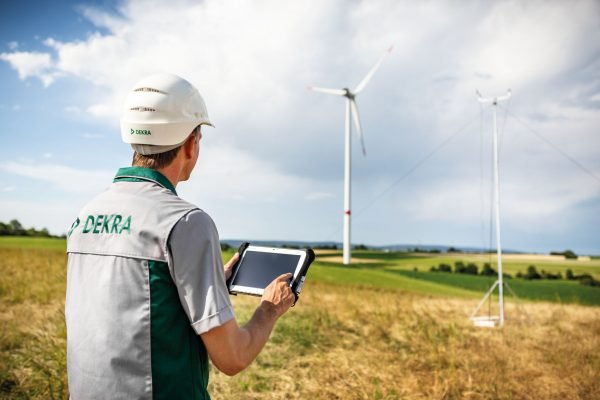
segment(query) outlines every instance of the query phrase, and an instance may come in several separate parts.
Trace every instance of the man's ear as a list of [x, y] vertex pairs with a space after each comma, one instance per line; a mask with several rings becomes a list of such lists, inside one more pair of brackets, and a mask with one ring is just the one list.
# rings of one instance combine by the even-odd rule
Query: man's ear
[[185, 142], [183, 146], [183, 150], [185, 153], [186, 158], [193, 158], [195, 154], [194, 153], [194, 148], [196, 139], [194, 134], [190, 134], [192, 135], [189, 135]]

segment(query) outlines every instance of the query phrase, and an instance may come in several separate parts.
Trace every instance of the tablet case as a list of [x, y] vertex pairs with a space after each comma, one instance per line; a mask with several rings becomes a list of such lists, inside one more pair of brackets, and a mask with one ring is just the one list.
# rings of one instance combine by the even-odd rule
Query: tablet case
[[[298, 275], [292, 283], [291, 288], [295, 296], [294, 306], [298, 300], [301, 291], [303, 286], [308, 269], [315, 258], [315, 252], [310, 248], [302, 249], [306, 251], [306, 256], [303, 264]], [[240, 256], [240, 262], [244, 252], [250, 244], [249, 242], [245, 242], [240, 245], [238, 252]], [[228, 290], [236, 270], [239, 265], [239, 260], [234, 266], [230, 277], [226, 283]], [[230, 292], [230, 294], [237, 295], [237, 293]]]

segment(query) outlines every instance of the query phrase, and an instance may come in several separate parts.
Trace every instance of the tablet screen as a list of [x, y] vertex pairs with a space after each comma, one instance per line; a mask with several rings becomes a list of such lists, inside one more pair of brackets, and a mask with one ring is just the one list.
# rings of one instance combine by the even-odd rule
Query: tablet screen
[[245, 253], [232, 284], [235, 285], [253, 288], [264, 288], [277, 277], [286, 273], [294, 273], [298, 265], [301, 256], [294, 254], [287, 254], [260, 252], [248, 250]]

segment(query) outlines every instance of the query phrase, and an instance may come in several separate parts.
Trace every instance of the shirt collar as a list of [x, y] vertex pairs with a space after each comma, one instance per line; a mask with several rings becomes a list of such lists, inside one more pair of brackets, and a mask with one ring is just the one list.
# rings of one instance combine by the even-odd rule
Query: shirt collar
[[171, 182], [162, 174], [156, 170], [149, 168], [134, 166], [132, 167], [125, 167], [119, 169], [113, 181], [113, 182], [126, 181], [148, 181], [153, 182], [169, 190], [177, 195], [175, 188]]

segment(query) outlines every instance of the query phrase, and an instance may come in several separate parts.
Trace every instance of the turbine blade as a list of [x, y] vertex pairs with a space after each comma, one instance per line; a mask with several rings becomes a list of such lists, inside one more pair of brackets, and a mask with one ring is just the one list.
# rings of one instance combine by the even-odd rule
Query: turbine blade
[[363, 156], [366, 156], [366, 149], [365, 147], [363, 134], [359, 116], [358, 109], [356, 102], [353, 100], [351, 100], [351, 112], [361, 143], [362, 150]]
[[314, 91], [328, 94], [332, 94], [342, 96], [346, 95], [346, 91], [341, 89], [319, 88], [321, 87], [319, 87], [309, 86], [308, 89]]
[[380, 58], [377, 62], [371, 69], [359, 84], [353, 92], [355, 94], [359, 94], [366, 86], [372, 77], [378, 69], [385, 59], [391, 52], [393, 50], [393, 46], [391, 46]]

